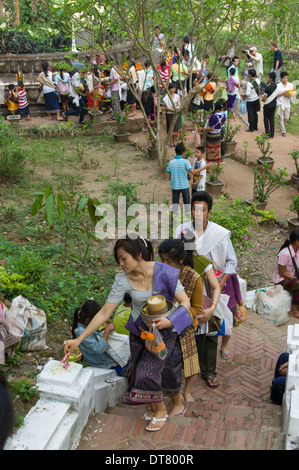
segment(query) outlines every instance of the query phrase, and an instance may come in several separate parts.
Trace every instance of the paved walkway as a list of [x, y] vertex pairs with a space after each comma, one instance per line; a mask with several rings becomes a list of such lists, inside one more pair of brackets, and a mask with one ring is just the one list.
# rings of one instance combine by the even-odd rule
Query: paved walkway
[[248, 312], [246, 323], [234, 329], [229, 345], [233, 358], [231, 364], [219, 357], [217, 368], [220, 385], [218, 389], [210, 390], [199, 375], [196, 380], [193, 389], [194, 402], [187, 404], [187, 410], [184, 417], [170, 417], [161, 431], [152, 433], [145, 431], [145, 422], [142, 418], [145, 411], [145, 406], [131, 406], [119, 404], [103, 413], [91, 415], [82, 435], [78, 450], [125, 450], [129, 451], [144, 450], [152, 451], [241, 450], [284, 450], [284, 435], [282, 431], [282, 407], [268, 402], [270, 388], [277, 358], [281, 352], [286, 350], [287, 326], [297, 321], [292, 319], [283, 326], [277, 327], [253, 312]]

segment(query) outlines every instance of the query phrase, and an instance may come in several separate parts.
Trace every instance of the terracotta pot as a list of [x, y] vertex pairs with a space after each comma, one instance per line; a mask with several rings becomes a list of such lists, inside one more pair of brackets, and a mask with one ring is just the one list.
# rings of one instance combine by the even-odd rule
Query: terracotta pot
[[226, 183], [220, 180], [217, 182], [206, 181], [206, 191], [215, 198], [219, 198], [222, 192], [222, 189]]
[[299, 176], [292, 174], [291, 175], [291, 180], [293, 184], [297, 189], [299, 192]]
[[125, 132], [120, 134], [116, 133], [113, 133], [115, 141], [119, 142], [120, 143], [128, 142], [130, 134], [131, 133]]
[[264, 159], [261, 157], [260, 157], [256, 159], [257, 163], [261, 165], [266, 162], [267, 164], [267, 168], [269, 169], [273, 169], [274, 163], [275, 163], [275, 159], [271, 157], [266, 157], [268, 158]]
[[288, 219], [287, 220], [289, 233], [290, 233], [294, 230], [297, 229], [299, 229], [299, 222], [298, 218], [290, 218]]
[[236, 151], [235, 150], [237, 143], [236, 141], [226, 141], [225, 143], [224, 141], [225, 147], [225, 152], [228, 154], [232, 154]]
[[246, 204], [251, 206], [255, 205], [258, 210], [265, 210], [268, 203], [269, 202], [259, 202], [253, 199], [251, 200], [245, 200], [245, 202]]

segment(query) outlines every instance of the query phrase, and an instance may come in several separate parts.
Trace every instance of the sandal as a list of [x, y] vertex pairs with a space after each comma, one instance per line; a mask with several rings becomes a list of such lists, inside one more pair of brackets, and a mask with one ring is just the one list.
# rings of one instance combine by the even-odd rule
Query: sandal
[[150, 421], [153, 419], [153, 416], [148, 416], [145, 412], [144, 417], [144, 419]]
[[[207, 384], [209, 388], [213, 389], [219, 387], [219, 383], [217, 384], [215, 384], [213, 383], [216, 378], [217, 378], [216, 375], [211, 375], [213, 376], [210, 376], [205, 379]], [[209, 383], [210, 382], [212, 383]]]
[[155, 428], [151, 428], [148, 426], [144, 429], [151, 432], [155, 432], [161, 430], [164, 426], [168, 417], [168, 415], [165, 416], [167, 417], [159, 419], [155, 417], [152, 418], [150, 422], [150, 425], [154, 425], [159, 422], [162, 422], [162, 425], [159, 427]]
[[220, 354], [222, 359], [227, 360], [231, 358], [231, 354], [230, 354], [229, 350], [223, 351], [224, 350], [220, 350]]

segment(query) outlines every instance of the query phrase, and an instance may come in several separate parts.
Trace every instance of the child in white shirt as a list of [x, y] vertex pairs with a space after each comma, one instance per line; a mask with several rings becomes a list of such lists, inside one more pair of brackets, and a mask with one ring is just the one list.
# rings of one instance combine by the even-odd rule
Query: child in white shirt
[[193, 180], [191, 186], [192, 190], [192, 194], [198, 191], [203, 191], [205, 190], [206, 180], [206, 176], [207, 170], [211, 169], [211, 165], [209, 162], [208, 165], [204, 159], [205, 149], [205, 148], [201, 146], [197, 146], [195, 150], [195, 159], [193, 165], [193, 169], [201, 169], [201, 170], [200, 174], [195, 175], [194, 173], [193, 178]]

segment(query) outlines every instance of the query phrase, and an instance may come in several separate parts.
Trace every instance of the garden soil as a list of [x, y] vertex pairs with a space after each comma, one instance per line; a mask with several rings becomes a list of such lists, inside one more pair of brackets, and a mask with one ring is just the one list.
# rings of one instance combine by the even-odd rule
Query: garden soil
[[[169, 178], [161, 173], [157, 161], [150, 160], [146, 152], [147, 138], [143, 133], [131, 134], [130, 140], [133, 145], [123, 144], [113, 144], [108, 151], [104, 150], [100, 167], [91, 164], [92, 148], [85, 159], [85, 166], [81, 168], [82, 186], [91, 195], [99, 198], [106, 194], [107, 181], [119, 178], [121, 182], [130, 182], [138, 183], [138, 197], [141, 202], [171, 203], [171, 192]], [[277, 251], [287, 236], [285, 220], [293, 216], [288, 209], [296, 190], [289, 184], [288, 187], [279, 189], [271, 196], [267, 209], [275, 209], [278, 218], [282, 223], [257, 227], [252, 234], [252, 239], [260, 245], [260, 250], [238, 260], [239, 274], [248, 282], [248, 290], [263, 287], [271, 282], [272, 272]], [[61, 321], [61, 325], [49, 325], [47, 347], [46, 351], [27, 353], [20, 359], [20, 367], [14, 369], [14, 379], [23, 380], [31, 373], [38, 370], [52, 357], [61, 360], [63, 352], [62, 343], [66, 338], [70, 337], [71, 325]], [[251, 166], [226, 157], [221, 178], [225, 183], [224, 193], [232, 197], [239, 197], [243, 199], [251, 199], [253, 194], [253, 171]], [[298, 146], [298, 136], [288, 135], [284, 139], [276, 129], [275, 137], [271, 141], [271, 148], [275, 162], [274, 169], [286, 167], [288, 175], [295, 170], [293, 161], [288, 153]], [[253, 139], [263, 131], [261, 111], [259, 117], [259, 133], [246, 133], [247, 126], [239, 116], [235, 121], [241, 125], [241, 132], [236, 136], [237, 143], [236, 156], [240, 158], [244, 156], [244, 141], [248, 141], [247, 162], [254, 162], [260, 153]], [[279, 332], [275, 347], [270, 352], [271, 359], [269, 373], [265, 381], [263, 395], [258, 407], [250, 410], [254, 413], [258, 413], [261, 406], [267, 407], [267, 398], [273, 370], [278, 353], [285, 348], [286, 340], [287, 326], [297, 321], [292, 320], [278, 328], [270, 326]], [[99, 424], [102, 417], [92, 417], [86, 428], [85, 437], [80, 444], [80, 449], [101, 448], [100, 433], [103, 429]], [[261, 331], [258, 316], [251, 312], [248, 324], [253, 338], [258, 331], [259, 336], [258, 341], [266, 341], [267, 331]], [[184, 129], [186, 133], [186, 146], [193, 152], [195, 147], [193, 125], [190, 121], [184, 121]], [[101, 447], [110, 449], [131, 449], [127, 441], [118, 436], [114, 443], [110, 434], [109, 441]], [[213, 406], [221, 406], [225, 390], [220, 387], [218, 393], [205, 388], [203, 402], [208, 401], [212, 396], [218, 399]], [[142, 434], [141, 439], [133, 445], [134, 449], [155, 448]], [[31, 118], [31, 122], [21, 123], [22, 126], [52, 124], [45, 118]], [[15, 414], [24, 414], [34, 404], [34, 400], [29, 403], [25, 411], [17, 399], [15, 405]], [[274, 432], [281, 428], [281, 410], [278, 406], [274, 414], [279, 423]], [[238, 359], [233, 360], [231, 372], [237, 372], [238, 362], [243, 360], [239, 351]], [[189, 411], [189, 416], [195, 416], [200, 411], [192, 405]], [[284, 446], [280, 439], [272, 446], [279, 449]], [[169, 148], [169, 158], [174, 157], [174, 148]], [[104, 125], [109, 115], [105, 115], [100, 117]], [[233, 412], [237, 413], [240, 402], [236, 404]], [[50, 173], [43, 169], [43, 176], [48, 177]], [[141, 421], [137, 412], [135, 425]], [[230, 375], [227, 363], [224, 374]], [[105, 174], [101, 181], [95, 176]], [[137, 118], [142, 122], [141, 116], [137, 110]], [[78, 118], [71, 118], [75, 124]], [[247, 338], [243, 345], [246, 349]], [[189, 160], [193, 164], [193, 156]], [[190, 429], [194, 427], [192, 423]]]

